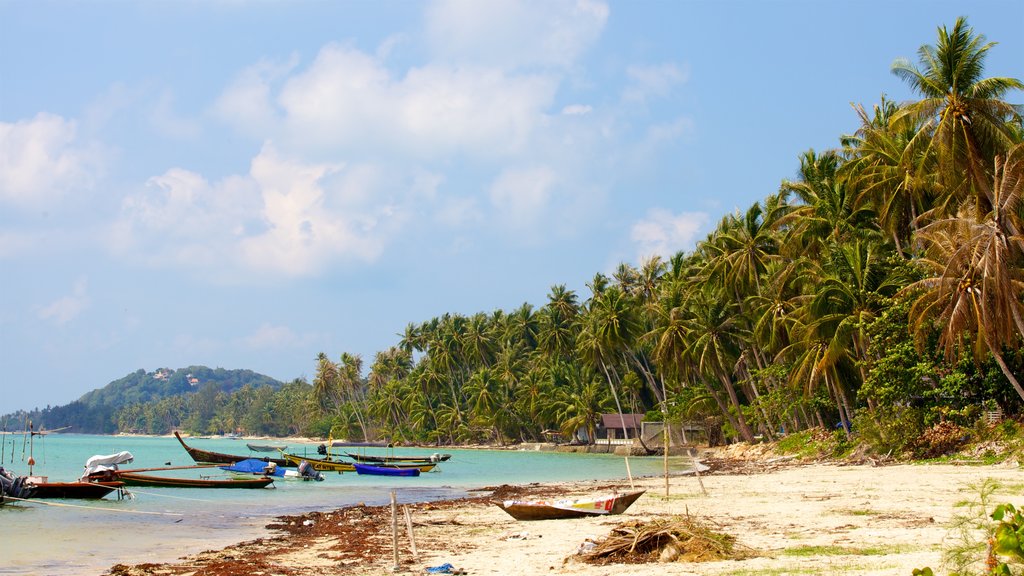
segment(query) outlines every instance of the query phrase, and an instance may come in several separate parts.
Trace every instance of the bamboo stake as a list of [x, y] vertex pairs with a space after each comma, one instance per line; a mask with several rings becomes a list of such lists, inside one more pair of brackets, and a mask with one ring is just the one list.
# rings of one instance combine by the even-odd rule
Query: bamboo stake
[[407, 529], [414, 561], [418, 562], [418, 552], [413, 530], [413, 525], [410, 512], [407, 506], [403, 506]]
[[393, 558], [394, 562], [393, 571], [400, 571], [398, 543], [398, 529], [397, 506], [396, 490], [392, 490], [390, 495], [391, 499], [392, 521]]
[[663, 464], [665, 488], [665, 496], [668, 497], [670, 492], [669, 485], [669, 471], [668, 460], [670, 445], [669, 436], [668, 417], [667, 413], [663, 411], [663, 419], [664, 453]]

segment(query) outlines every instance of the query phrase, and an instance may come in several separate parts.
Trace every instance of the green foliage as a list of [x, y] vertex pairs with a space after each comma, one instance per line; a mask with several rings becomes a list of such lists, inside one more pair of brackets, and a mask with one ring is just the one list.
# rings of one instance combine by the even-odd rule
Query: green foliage
[[854, 427], [860, 440], [872, 453], [880, 455], [901, 455], [915, 439], [919, 437], [924, 428], [924, 414], [922, 409], [896, 405], [883, 405], [873, 410], [864, 408], [857, 411], [854, 420]]
[[805, 459], [840, 458], [849, 453], [856, 445], [849, 440], [843, 430], [835, 430], [831, 431], [820, 428], [815, 428], [787, 435], [779, 440], [776, 447], [780, 453], [795, 455]]

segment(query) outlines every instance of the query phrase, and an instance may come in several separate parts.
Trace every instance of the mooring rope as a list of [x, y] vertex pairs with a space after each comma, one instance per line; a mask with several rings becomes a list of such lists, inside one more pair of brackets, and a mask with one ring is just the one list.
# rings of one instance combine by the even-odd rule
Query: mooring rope
[[125, 510], [113, 508], [106, 508], [69, 504], [43, 501], [45, 500], [19, 498], [7, 495], [4, 495], [4, 499], [59, 507], [68, 507], [92, 510], [124, 513], [150, 515], [175, 516], [177, 517], [184, 516], [184, 514], [178, 513], [131, 510]]

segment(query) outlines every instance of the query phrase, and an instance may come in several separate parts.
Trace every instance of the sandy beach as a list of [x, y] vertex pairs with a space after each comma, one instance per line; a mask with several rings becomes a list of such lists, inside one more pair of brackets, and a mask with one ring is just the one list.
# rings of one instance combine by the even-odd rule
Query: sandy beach
[[[486, 575], [568, 574], [586, 576], [675, 574], [680, 575], [834, 574], [909, 575], [913, 569], [930, 565], [939, 575], [943, 548], [954, 536], [949, 527], [953, 516], [965, 513], [959, 502], [978, 499], [978, 486], [987, 479], [1000, 484], [991, 501], [1021, 504], [1024, 473], [1016, 462], [990, 466], [902, 464], [872, 465], [809, 464], [778, 458], [732, 460], [712, 458], [704, 460], [713, 467], [699, 479], [691, 475], [670, 477], [667, 497], [664, 478], [633, 479], [635, 486], [648, 491], [621, 516], [518, 522], [493, 504], [493, 500], [536, 497], [551, 498], [630, 490], [630, 482], [484, 487], [472, 499], [409, 505], [417, 554], [415, 559], [404, 516], [399, 516], [399, 567], [395, 570], [390, 507], [356, 507], [283, 518], [270, 525], [271, 536], [185, 557], [175, 564], [115, 565], [108, 575], [309, 575], [340, 574], [364, 576], [400, 573], [426, 574], [428, 568], [450, 564], [454, 573]], [[707, 562], [631, 563], [591, 564], [578, 553], [590, 541], [599, 542], [623, 522], [666, 520], [682, 517], [698, 521], [718, 533], [733, 535], [747, 558]]]

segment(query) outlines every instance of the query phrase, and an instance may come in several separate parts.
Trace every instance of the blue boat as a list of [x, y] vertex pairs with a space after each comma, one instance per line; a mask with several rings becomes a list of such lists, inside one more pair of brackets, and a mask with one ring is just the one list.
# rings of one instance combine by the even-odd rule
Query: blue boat
[[354, 466], [358, 474], [385, 476], [419, 476], [420, 472], [419, 468], [413, 467], [399, 467], [377, 466], [358, 463], [355, 463]]
[[239, 461], [229, 466], [219, 466], [220, 469], [237, 474], [246, 475], [255, 475], [291, 479], [312, 480], [323, 481], [323, 475], [315, 470], [308, 462], [302, 461], [298, 466], [298, 470], [287, 470], [263, 459], [252, 458]]

